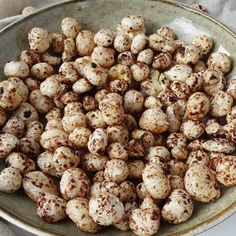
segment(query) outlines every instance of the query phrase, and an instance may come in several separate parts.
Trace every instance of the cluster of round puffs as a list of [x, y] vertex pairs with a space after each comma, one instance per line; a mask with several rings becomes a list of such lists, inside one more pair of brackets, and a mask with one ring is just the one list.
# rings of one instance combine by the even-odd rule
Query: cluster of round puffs
[[[8, 193], [15, 192], [22, 186], [27, 196], [37, 203], [37, 214], [46, 222], [56, 222], [68, 216], [84, 232], [96, 233], [104, 227], [112, 225], [117, 228], [124, 231], [132, 230], [136, 235], [153, 235], [159, 230], [161, 218], [172, 224], [178, 224], [186, 221], [192, 216], [194, 201], [211, 202], [221, 197], [221, 185], [228, 186], [236, 185], [236, 158], [233, 154], [236, 141], [236, 80], [232, 78], [226, 81], [225, 76], [231, 69], [231, 60], [226, 54], [219, 52], [212, 52], [213, 40], [207, 35], [196, 36], [190, 44], [176, 39], [175, 33], [169, 27], [162, 27], [149, 36], [145, 35], [144, 18], [132, 15], [123, 18], [116, 31], [104, 28], [95, 33], [82, 29], [78, 20], [68, 17], [62, 20], [61, 27], [62, 33], [49, 33], [46, 29], [35, 27], [28, 32], [29, 48], [21, 52], [20, 61], [12, 61], [5, 64], [4, 73], [7, 79], [0, 83], [0, 123], [2, 127], [0, 137], [0, 157], [5, 159], [7, 167], [0, 174], [0, 191]], [[55, 185], [58, 180], [59, 190]]]

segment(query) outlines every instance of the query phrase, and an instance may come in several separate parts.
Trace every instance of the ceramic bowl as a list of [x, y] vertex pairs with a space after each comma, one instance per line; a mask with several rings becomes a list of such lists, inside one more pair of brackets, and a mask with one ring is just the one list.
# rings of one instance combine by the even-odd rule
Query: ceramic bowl
[[[51, 31], [60, 31], [60, 23], [63, 18], [67, 16], [71, 16], [79, 19], [83, 27], [95, 31], [102, 27], [109, 27], [115, 29], [116, 25], [125, 16], [131, 14], [140, 15], [145, 17], [148, 33], [154, 32], [159, 27], [164, 26], [168, 26], [172, 27], [180, 38], [189, 41], [194, 36], [202, 33], [211, 35], [215, 42], [215, 50], [223, 51], [229, 54], [234, 61], [236, 61], [236, 52], [235, 48], [236, 38], [235, 34], [222, 24], [210, 16], [173, 1], [137, 0], [89, 0], [85, 1], [69, 1], [45, 8], [31, 15], [21, 19], [7, 27], [0, 32], [0, 73], [2, 76], [3, 66], [7, 61], [18, 58], [21, 50], [28, 47], [27, 42], [27, 32], [31, 27], [40, 26], [48, 28]], [[23, 190], [13, 194], [8, 194], [0, 193], [0, 216], [14, 224], [38, 235], [61, 235], [65, 236], [86, 235], [90, 235], [79, 231], [71, 221], [67, 220], [54, 224], [50, 224], [43, 221], [36, 215], [36, 207], [34, 203], [24, 195]], [[236, 212], [236, 187], [232, 187], [223, 190], [223, 195], [218, 201], [208, 204], [196, 204], [193, 215], [189, 221], [179, 225], [164, 225], [158, 233], [159, 236], [164, 235], [195, 235], [217, 224], [235, 212]], [[133, 234], [130, 232], [123, 232], [112, 229], [108, 229], [97, 235], [109, 235], [126, 236]], [[231, 73], [235, 73], [236, 69], [235, 66]], [[4, 165], [2, 159], [1, 161], [1, 169]]]

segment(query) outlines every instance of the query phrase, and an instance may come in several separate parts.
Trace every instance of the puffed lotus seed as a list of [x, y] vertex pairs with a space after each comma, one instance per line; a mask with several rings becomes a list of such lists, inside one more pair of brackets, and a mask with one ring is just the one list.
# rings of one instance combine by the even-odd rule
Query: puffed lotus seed
[[[208, 203], [217, 200], [221, 195], [221, 185], [228, 186], [236, 185], [235, 143], [236, 139], [236, 110], [235, 103], [236, 85], [234, 75], [227, 79], [227, 74], [232, 68], [231, 58], [224, 53], [212, 51], [214, 42], [212, 38], [206, 35], [198, 35], [189, 43], [179, 40], [172, 29], [168, 27], [160, 27], [151, 35], [146, 34], [145, 20], [140, 16], [130, 15], [123, 18], [115, 31], [108, 28], [102, 28], [96, 33], [83, 28], [86, 24], [79, 18], [65, 17], [61, 22], [61, 32], [49, 32], [46, 28], [34, 27], [28, 33], [29, 48], [22, 51], [19, 58], [5, 63], [3, 73], [7, 80], [0, 81], [0, 158], [5, 159], [6, 168], [0, 173], [0, 191], [7, 193], [16, 192], [22, 185], [27, 196], [37, 203], [37, 214], [45, 221], [51, 223], [63, 220], [67, 215], [82, 232], [95, 233], [101, 230], [103, 226], [112, 226], [123, 231], [131, 230], [138, 235], [153, 235], [159, 231], [161, 218], [172, 224], [178, 224], [186, 221], [191, 217], [193, 210], [192, 200]], [[59, 178], [59, 190], [55, 181], [54, 177]]]

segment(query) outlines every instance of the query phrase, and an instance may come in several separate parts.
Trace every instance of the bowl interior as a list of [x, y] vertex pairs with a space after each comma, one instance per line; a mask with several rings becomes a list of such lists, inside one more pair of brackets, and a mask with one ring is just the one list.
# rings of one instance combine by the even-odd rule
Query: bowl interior
[[[196, 11], [191, 11], [186, 7], [182, 7], [168, 1], [140, 0], [89, 0], [85, 1], [73, 1], [56, 5], [38, 12], [21, 20], [0, 32], [0, 50], [1, 54], [0, 61], [0, 74], [3, 78], [3, 67], [6, 62], [18, 58], [21, 50], [28, 48], [27, 41], [27, 32], [32, 27], [38, 26], [45, 27], [51, 32], [56, 31], [60, 31], [60, 23], [63, 18], [67, 16], [71, 16], [79, 19], [83, 27], [96, 32], [100, 27], [109, 27], [115, 29], [118, 22], [125, 16], [131, 14], [141, 15], [145, 18], [148, 33], [154, 32], [158, 28], [162, 26], [171, 26], [175, 31], [180, 39], [184, 39], [189, 41], [196, 35], [204, 33], [209, 35], [215, 40], [215, 50], [223, 51], [229, 54], [234, 61], [236, 60], [235, 41], [235, 35], [229, 31], [220, 24]], [[158, 235], [180, 235], [187, 234], [192, 235], [212, 226], [236, 211], [236, 204], [235, 200], [236, 192], [236, 187], [223, 189], [222, 197], [216, 202], [209, 204], [196, 204], [193, 215], [190, 220], [182, 224], [174, 226], [164, 225], [161, 229]], [[6, 213], [12, 218], [20, 219], [25, 225], [30, 225], [43, 231], [58, 235], [62, 235], [73, 236], [77, 234], [82, 235], [89, 235], [78, 230], [73, 223], [68, 220], [53, 224], [49, 224], [41, 220], [36, 214], [36, 208], [34, 203], [24, 195], [23, 190], [13, 194], [8, 194], [0, 193], [0, 209]], [[122, 235], [127, 236], [133, 234], [130, 232], [126, 233], [112, 229], [109, 229], [98, 234], [99, 235], [111, 235], [111, 233], [115, 233], [120, 236]], [[4, 162], [0, 159], [0, 168], [4, 168]], [[231, 71], [231, 75], [236, 72], [236, 67]]]

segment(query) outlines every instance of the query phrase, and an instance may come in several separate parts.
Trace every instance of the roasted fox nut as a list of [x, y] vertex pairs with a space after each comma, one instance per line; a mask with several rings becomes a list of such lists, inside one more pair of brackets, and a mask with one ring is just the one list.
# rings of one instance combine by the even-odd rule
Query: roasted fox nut
[[168, 178], [165, 174], [162, 168], [158, 165], [146, 165], [146, 166], [143, 171], [142, 176], [144, 184], [151, 196], [156, 199], [164, 199], [168, 196], [171, 191], [171, 188], [170, 183]]
[[[86, 153], [82, 156], [81, 165], [82, 169], [86, 171], [87, 172], [98, 172], [103, 170], [105, 166], [107, 161], [109, 160], [107, 156], [103, 155], [94, 154], [89, 152], [87, 153]], [[104, 176], [104, 173], [103, 174]]]
[[64, 35], [68, 38], [75, 38], [80, 30], [81, 28], [79, 21], [74, 18], [68, 17], [67, 17], [63, 19], [61, 23], [61, 28]]
[[2, 133], [7, 133], [12, 134], [17, 137], [19, 138], [23, 136], [25, 127], [24, 121], [19, 118], [15, 117], [10, 118], [8, 121], [7, 121], [5, 125], [2, 129]]
[[197, 139], [204, 133], [205, 129], [204, 130], [204, 125], [203, 123], [199, 121], [188, 120], [184, 122], [183, 122], [180, 129], [187, 138], [188, 139], [190, 140]]
[[208, 59], [207, 63], [209, 68], [217, 69], [223, 72], [224, 73], [228, 73], [230, 71], [232, 64], [231, 60], [225, 53], [219, 52], [213, 52]]
[[96, 223], [100, 225], [106, 226], [117, 223], [118, 222], [123, 218], [125, 212], [124, 211], [124, 206], [120, 199], [114, 195], [109, 193], [100, 193], [102, 194], [97, 194], [94, 196], [90, 198], [89, 205], [89, 214]]
[[4, 169], [0, 172], [0, 192], [11, 193], [15, 192], [21, 187], [22, 183], [22, 177], [19, 170], [18, 169], [11, 166]]
[[188, 192], [193, 199], [202, 202], [211, 202], [216, 200], [221, 196], [221, 192], [217, 181], [213, 173], [207, 166], [201, 165], [192, 165], [187, 171], [184, 178], [184, 182], [186, 191]]
[[126, 146], [126, 147], [128, 154], [131, 158], [140, 158], [146, 155], [147, 149], [147, 147], [142, 139], [131, 139]]
[[187, 106], [186, 111], [188, 118], [194, 120], [199, 120], [204, 117], [205, 117], [208, 112], [209, 112], [210, 106], [210, 102], [206, 95], [204, 93], [200, 92], [195, 92], [197, 93], [193, 93], [189, 98], [187, 102]]
[[142, 112], [144, 103], [144, 95], [142, 93], [135, 90], [128, 90], [124, 95], [124, 108], [125, 112], [132, 114], [134, 114], [138, 112]]
[[124, 109], [122, 103], [122, 98], [119, 94], [115, 93], [108, 93], [99, 103], [99, 109], [101, 110], [104, 121], [109, 125], [116, 125], [121, 124], [124, 118]]
[[43, 172], [39, 171], [34, 171], [26, 174], [23, 179], [23, 186], [24, 190], [28, 197], [32, 199], [33, 201], [37, 201], [42, 193], [49, 193], [53, 195], [58, 195], [56, 187], [52, 179], [46, 176]]
[[78, 168], [72, 168], [68, 169], [64, 172], [60, 181], [60, 190], [62, 195], [65, 200], [69, 200], [74, 198], [77, 197], [86, 197], [89, 192], [90, 184], [90, 182], [85, 172]]
[[219, 161], [217, 161], [216, 168], [216, 178], [219, 182], [225, 186], [231, 186], [236, 184], [236, 161], [235, 156], [226, 156], [224, 157], [219, 159]]
[[106, 151], [105, 150], [107, 146], [108, 142], [107, 134], [106, 133], [104, 129], [98, 128], [90, 135], [89, 140], [87, 145], [90, 152], [94, 154], [101, 154]]
[[129, 225], [131, 229], [135, 234], [140, 235], [153, 235], [158, 232], [158, 231], [160, 227], [160, 211], [158, 207], [150, 197], [146, 197], [140, 207], [141, 208], [134, 209], [131, 213], [129, 220]]
[[5, 161], [7, 166], [11, 166], [19, 170], [23, 175], [27, 173], [35, 170], [36, 168], [35, 162], [22, 153], [18, 152], [11, 152], [7, 157]]
[[16, 84], [11, 81], [7, 80], [0, 82], [0, 89], [1, 93], [0, 102], [0, 106], [2, 109], [11, 111], [14, 110], [19, 107], [22, 101], [22, 97], [19, 88], [18, 90]]
[[39, 217], [46, 221], [50, 223], [57, 222], [65, 218], [66, 216], [66, 201], [63, 199], [59, 197], [49, 193], [42, 193], [38, 199], [37, 202], [37, 213]]
[[9, 155], [11, 151], [17, 147], [18, 147], [19, 143], [19, 142], [18, 138], [14, 136], [15, 135], [8, 133], [4, 133], [6, 134], [0, 134], [0, 158], [5, 158]]
[[81, 231], [91, 233], [95, 233], [101, 230], [101, 226], [94, 222], [89, 214], [89, 203], [88, 199], [84, 198], [76, 198], [69, 201], [66, 206], [66, 212], [69, 217], [76, 225]]
[[45, 130], [42, 134], [40, 139], [40, 143], [43, 148], [50, 151], [54, 151], [57, 147], [63, 146], [67, 146], [68, 144], [68, 134], [66, 133], [62, 130], [55, 128], [53, 129]]
[[166, 114], [160, 109], [158, 108], [151, 108], [153, 109], [149, 109], [145, 110], [141, 116], [139, 123], [140, 127], [141, 128], [145, 130], [151, 131], [152, 133], [157, 134], [164, 132], [168, 129], [168, 123]]
[[78, 52], [80, 56], [87, 56], [91, 54], [95, 46], [94, 39], [94, 34], [90, 31], [87, 30], [83, 30], [79, 32], [76, 37], [76, 47]]
[[6, 77], [15, 77], [24, 78], [28, 76], [29, 74], [29, 68], [27, 64], [25, 62], [21, 61], [11, 61], [7, 63], [6, 63], [4, 67], [4, 73]]
[[97, 45], [105, 47], [108, 47], [112, 45], [113, 43], [114, 38], [115, 36], [112, 30], [105, 28], [103, 28], [99, 30], [94, 36], [94, 41]]
[[170, 223], [174, 224], [178, 224], [186, 221], [191, 217], [193, 210], [193, 203], [190, 196], [185, 190], [179, 189], [175, 189], [171, 193], [161, 211], [161, 214], [164, 219], [165, 220]]
[[213, 95], [211, 99], [210, 106], [211, 104], [211, 109], [210, 111], [212, 116], [216, 117], [220, 117], [225, 116], [231, 111], [231, 108], [233, 104], [233, 99], [230, 95], [225, 92], [221, 91], [219, 91]]
[[117, 183], [121, 183], [121, 182], [125, 181], [128, 176], [128, 167], [126, 163], [122, 160], [116, 159], [111, 160], [107, 161], [104, 170], [104, 176], [106, 180], [112, 181]]
[[28, 42], [29, 40], [30, 49], [31, 49], [39, 53], [43, 53], [44, 52], [49, 48], [52, 41], [52, 40], [51, 36], [47, 30], [43, 28], [35, 27], [30, 30], [28, 34]]

